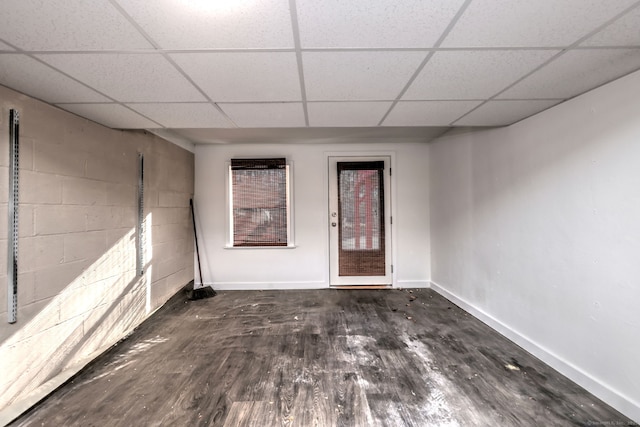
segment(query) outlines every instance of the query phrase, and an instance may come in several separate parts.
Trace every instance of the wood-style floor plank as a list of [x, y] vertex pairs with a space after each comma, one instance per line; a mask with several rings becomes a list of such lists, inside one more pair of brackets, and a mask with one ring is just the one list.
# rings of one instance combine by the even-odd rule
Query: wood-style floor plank
[[261, 426], [313, 426], [324, 427], [351, 426], [515, 426], [632, 425], [631, 421], [511, 342], [431, 290], [318, 290], [310, 291], [244, 291], [220, 292], [214, 298], [190, 302], [180, 293], [128, 337], [89, 365], [84, 371], [13, 423], [17, 426]]
[[238, 401], [233, 403], [224, 424], [224, 427], [261, 427], [265, 425], [278, 425], [276, 415], [276, 411], [273, 402], [253, 401]]

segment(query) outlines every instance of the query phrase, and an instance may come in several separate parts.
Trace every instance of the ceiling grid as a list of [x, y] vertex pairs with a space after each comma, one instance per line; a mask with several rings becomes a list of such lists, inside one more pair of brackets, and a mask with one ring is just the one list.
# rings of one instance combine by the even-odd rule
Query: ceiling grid
[[608, 82], [640, 69], [640, 0], [386, 0], [237, 0], [233, 1], [159, 0], [152, 2], [109, 0], [50, 2], [25, 0], [5, 4], [0, 19], [0, 84], [113, 128], [161, 131], [164, 137], [206, 143], [306, 137], [320, 139], [342, 135], [433, 137], [453, 127], [489, 127], [510, 125]]

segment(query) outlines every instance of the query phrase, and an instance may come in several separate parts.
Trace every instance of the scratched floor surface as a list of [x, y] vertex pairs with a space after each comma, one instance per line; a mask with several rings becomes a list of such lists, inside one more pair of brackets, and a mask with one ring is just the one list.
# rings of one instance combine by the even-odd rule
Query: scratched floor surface
[[631, 421], [431, 290], [401, 290], [234, 291], [220, 293], [214, 298], [188, 302], [180, 293], [125, 340], [100, 357], [84, 371], [14, 423], [20, 426], [261, 426], [515, 426], [632, 425]]

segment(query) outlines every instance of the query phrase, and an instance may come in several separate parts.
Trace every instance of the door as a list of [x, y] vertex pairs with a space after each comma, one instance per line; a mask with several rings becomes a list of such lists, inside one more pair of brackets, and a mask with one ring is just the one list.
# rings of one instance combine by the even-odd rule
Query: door
[[329, 193], [330, 273], [330, 286], [359, 285], [392, 285], [391, 258], [391, 225], [389, 184], [390, 178], [389, 165], [390, 157], [329, 157]]

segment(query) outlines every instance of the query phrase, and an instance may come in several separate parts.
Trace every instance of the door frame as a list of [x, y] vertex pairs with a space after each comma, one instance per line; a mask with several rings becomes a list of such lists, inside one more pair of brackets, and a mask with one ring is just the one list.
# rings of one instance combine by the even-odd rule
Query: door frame
[[386, 187], [389, 194], [385, 194], [385, 210], [389, 216], [389, 221], [387, 222], [389, 243], [387, 247], [390, 252], [389, 257], [390, 271], [390, 283], [381, 286], [388, 287], [396, 287], [396, 253], [395, 224], [393, 220], [396, 204], [396, 188], [394, 176], [396, 172], [395, 165], [395, 152], [391, 151], [333, 151], [331, 152], [325, 152], [325, 170], [324, 174], [325, 200], [326, 246], [326, 270], [328, 287], [332, 287], [353, 286], [358, 287], [367, 285], [350, 284], [346, 283], [342, 284], [333, 284], [331, 266], [332, 261], [331, 234], [331, 203], [330, 199], [331, 195], [331, 170], [330, 170], [332, 159], [339, 158], [344, 161], [352, 160], [355, 161], [367, 161], [386, 157], [389, 162], [389, 173], [385, 173], [385, 178], [389, 180]]

